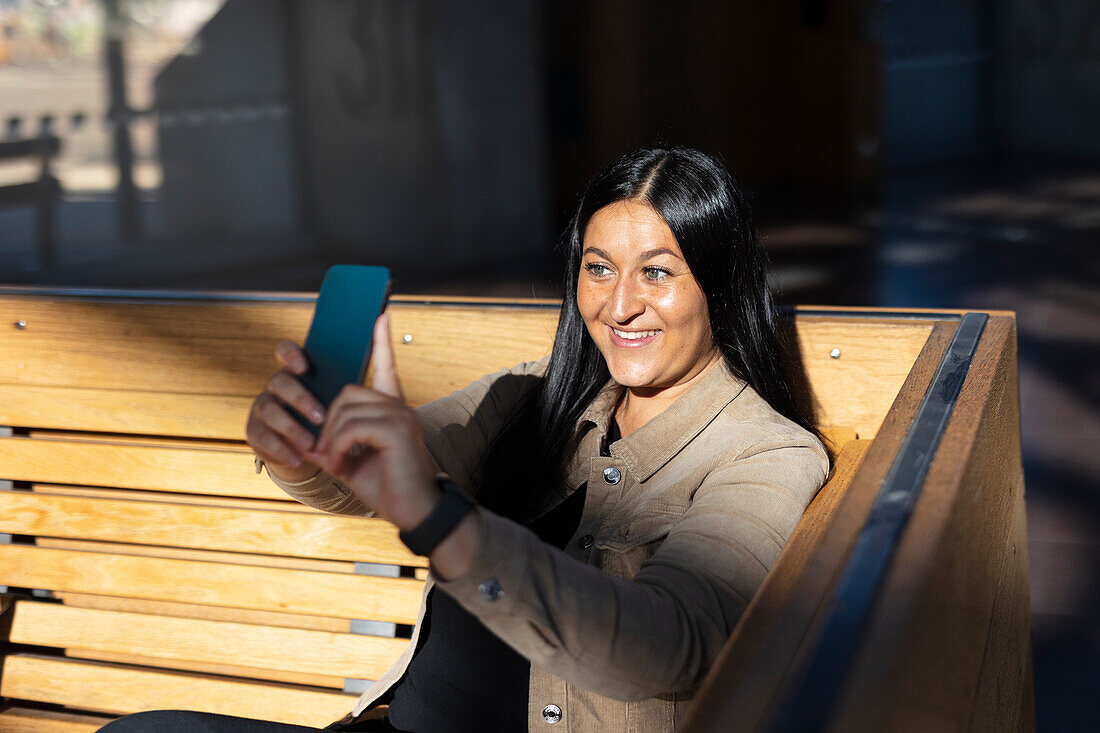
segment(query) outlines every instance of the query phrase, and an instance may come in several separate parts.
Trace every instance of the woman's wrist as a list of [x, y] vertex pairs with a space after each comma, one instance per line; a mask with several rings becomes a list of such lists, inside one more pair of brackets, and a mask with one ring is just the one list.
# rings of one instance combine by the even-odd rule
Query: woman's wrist
[[318, 475], [322, 471], [319, 467], [315, 465], [304, 463], [297, 467], [274, 464], [265, 461], [261, 464], [266, 467], [268, 473], [271, 477], [288, 484], [301, 484]]
[[453, 580], [466, 574], [470, 569], [480, 549], [482, 539], [481, 514], [475, 510], [466, 514], [455, 527], [436, 547], [429, 556], [430, 569], [439, 581]]
[[394, 511], [390, 518], [391, 522], [401, 531], [407, 531], [416, 528], [429, 516], [439, 503], [442, 497], [442, 492], [437, 486], [435, 481], [430, 481], [420, 490], [411, 493]]
[[410, 550], [417, 554], [428, 557], [434, 576], [444, 580], [456, 578], [468, 571], [481, 545], [481, 531], [475, 502], [445, 474], [437, 474], [431, 484], [433, 492], [414, 492], [406, 497], [419, 496], [419, 508], [413, 513], [407, 503], [403, 502], [401, 517], [389, 518], [400, 530], [400, 538]]

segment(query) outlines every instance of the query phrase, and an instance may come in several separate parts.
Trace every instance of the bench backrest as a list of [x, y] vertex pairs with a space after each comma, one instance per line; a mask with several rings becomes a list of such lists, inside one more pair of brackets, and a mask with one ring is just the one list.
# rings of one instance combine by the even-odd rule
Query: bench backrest
[[[304, 340], [312, 313], [311, 296], [266, 299], [49, 297], [0, 295], [0, 323], [26, 325], [0, 328], [0, 425], [29, 425], [44, 428], [241, 440], [245, 410], [273, 371], [272, 345], [283, 339]], [[544, 301], [434, 300], [397, 297], [390, 306], [399, 369], [410, 404], [421, 404], [456, 390], [486, 373], [549, 353], [557, 321], [557, 305]], [[851, 310], [802, 310], [794, 320], [794, 336], [804, 378], [815, 399], [819, 422], [825, 426], [850, 428], [863, 437], [874, 437], [931, 330], [935, 319], [875, 317]]]

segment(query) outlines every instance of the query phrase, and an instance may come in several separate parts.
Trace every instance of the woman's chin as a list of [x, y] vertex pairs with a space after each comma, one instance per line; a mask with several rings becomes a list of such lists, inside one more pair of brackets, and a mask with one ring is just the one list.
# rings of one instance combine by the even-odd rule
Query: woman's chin
[[655, 379], [653, 375], [642, 370], [622, 369], [616, 369], [612, 367], [610, 371], [612, 379], [618, 384], [629, 389], [641, 389], [654, 386]]

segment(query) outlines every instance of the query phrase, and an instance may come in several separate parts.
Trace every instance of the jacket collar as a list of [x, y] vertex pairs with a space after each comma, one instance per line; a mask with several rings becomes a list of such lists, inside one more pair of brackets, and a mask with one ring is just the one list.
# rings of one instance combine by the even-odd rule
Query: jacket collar
[[[693, 439], [729, 404], [745, 389], [746, 383], [735, 376], [729, 371], [724, 359], [721, 358], [704, 372], [701, 378], [667, 408], [638, 429], [615, 443], [611, 448], [612, 457], [620, 458], [637, 481], [645, 481], [664, 465]], [[596, 426], [599, 435], [606, 435], [610, 424], [612, 413], [625, 389], [610, 379], [578, 421], [578, 429], [582, 430], [589, 424]]]

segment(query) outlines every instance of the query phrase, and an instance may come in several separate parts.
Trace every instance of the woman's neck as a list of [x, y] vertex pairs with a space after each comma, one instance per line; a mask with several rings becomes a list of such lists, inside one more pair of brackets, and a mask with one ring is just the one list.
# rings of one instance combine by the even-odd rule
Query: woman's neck
[[615, 410], [615, 418], [618, 423], [621, 435], [624, 437], [648, 422], [666, 409], [677, 399], [691, 388], [710, 369], [721, 359], [721, 354], [717, 353], [698, 373], [691, 376], [685, 381], [659, 390], [627, 388], [624, 393]]

